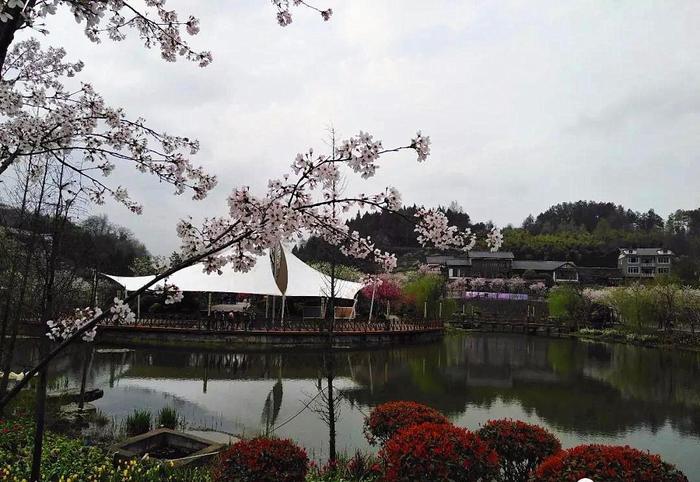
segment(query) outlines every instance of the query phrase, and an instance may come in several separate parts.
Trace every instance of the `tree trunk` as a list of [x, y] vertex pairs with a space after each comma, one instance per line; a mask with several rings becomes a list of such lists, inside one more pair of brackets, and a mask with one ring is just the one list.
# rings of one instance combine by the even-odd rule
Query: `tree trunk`
[[[53, 215], [53, 228], [51, 239], [50, 252], [46, 264], [41, 322], [44, 329], [40, 343], [41, 359], [47, 355], [46, 321], [54, 318], [54, 289], [56, 268], [61, 236], [67, 216], [63, 218], [63, 193], [62, 189], [64, 172], [64, 167], [62, 164], [58, 180], [58, 195]], [[32, 463], [32, 482], [39, 482], [41, 478], [41, 461], [45, 421], [45, 410], [48, 367], [41, 371], [37, 391], [34, 447]], [[45, 172], [49, 172], [47, 166]]]
[[[36, 393], [35, 428], [31, 475], [30, 482], [37, 482], [41, 481], [41, 463], [43, 443], [43, 437], [45, 426], [46, 398], [47, 384], [47, 369], [45, 369], [40, 372]], [[45, 350], [41, 350], [43, 356]], [[42, 345], [44, 344], [42, 339]]]
[[332, 463], [337, 459], [336, 446], [336, 425], [335, 404], [333, 388], [333, 378], [334, 378], [330, 369], [327, 378], [327, 388], [328, 412], [329, 434], [329, 459]]

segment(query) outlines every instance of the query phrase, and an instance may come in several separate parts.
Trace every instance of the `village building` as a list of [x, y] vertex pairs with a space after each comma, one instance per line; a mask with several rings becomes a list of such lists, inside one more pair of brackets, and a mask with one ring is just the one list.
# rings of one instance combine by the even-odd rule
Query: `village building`
[[578, 267], [572, 262], [566, 261], [547, 261], [515, 260], [512, 264], [512, 273], [516, 275], [522, 276], [526, 273], [531, 274], [550, 277], [553, 282], [572, 283], [577, 283], [579, 279]]
[[427, 256], [426, 261], [428, 265], [438, 266], [445, 271], [449, 278], [481, 277], [486, 278], [506, 278], [511, 276], [514, 257], [513, 252], [501, 251], [497, 252], [485, 251], [470, 251], [469, 253], [458, 255], [443, 255]]
[[628, 279], [653, 278], [660, 276], [667, 276], [671, 274], [672, 262], [674, 255], [672, 251], [661, 248], [637, 248], [633, 249], [621, 248], [618, 258], [618, 267], [623, 277]]

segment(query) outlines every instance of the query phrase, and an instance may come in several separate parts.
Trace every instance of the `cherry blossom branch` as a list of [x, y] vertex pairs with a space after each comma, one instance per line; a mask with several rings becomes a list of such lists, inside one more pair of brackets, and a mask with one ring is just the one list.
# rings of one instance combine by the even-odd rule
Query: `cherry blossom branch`
[[[13, 162], [23, 157], [71, 152], [80, 156], [86, 167], [100, 169], [106, 178], [116, 166], [111, 160], [133, 162], [137, 170], [154, 175], [162, 181], [174, 185], [176, 195], [191, 189], [194, 199], [203, 199], [216, 184], [216, 179], [191, 163], [187, 156], [197, 154], [199, 143], [186, 137], [180, 137], [158, 132], [146, 125], [143, 119], [129, 120], [122, 110], [108, 107], [100, 95], [88, 84], [73, 92], [66, 91], [62, 83], [63, 77], [71, 77], [82, 69], [82, 63], [65, 62], [65, 50], [53, 48], [43, 49], [36, 40], [30, 39], [17, 44], [10, 53], [4, 76], [13, 78], [11, 82], [0, 82], [0, 167], [1, 176]], [[137, 203], [128, 198], [126, 191], [120, 188], [106, 189], [116, 200], [136, 212]]]

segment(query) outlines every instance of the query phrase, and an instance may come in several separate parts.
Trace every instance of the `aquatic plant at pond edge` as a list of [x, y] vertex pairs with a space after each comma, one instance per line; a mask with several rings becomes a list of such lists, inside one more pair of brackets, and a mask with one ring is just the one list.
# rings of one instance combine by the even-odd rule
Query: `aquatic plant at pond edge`
[[145, 433], [151, 430], [151, 413], [146, 410], [134, 410], [134, 412], [125, 419], [125, 429], [128, 436], [133, 436]]
[[374, 408], [364, 423], [364, 431], [366, 439], [373, 445], [379, 443], [384, 444], [397, 432], [402, 429], [414, 425], [429, 422], [436, 424], [450, 424], [449, 420], [442, 414], [438, 411], [430, 407], [415, 402], [405, 401], [397, 401], [381, 404]]
[[561, 450], [561, 445], [559, 441], [553, 434], [539, 426], [516, 420], [504, 419], [489, 421], [476, 433], [498, 453], [500, 459], [501, 479], [505, 482], [512, 482], [525, 481], [531, 471], [545, 459]]
[[180, 419], [177, 412], [174, 408], [170, 407], [163, 407], [159, 412], [157, 417], [157, 421], [156, 425], [159, 427], [163, 427], [175, 430], [180, 424]]
[[594, 480], [648, 482], [687, 482], [688, 478], [672, 465], [661, 460], [658, 455], [654, 455], [626, 446], [610, 446], [593, 444], [578, 446], [558, 453], [548, 458], [536, 468], [533, 479], [536, 482], [557, 482], [576, 481], [585, 477]]

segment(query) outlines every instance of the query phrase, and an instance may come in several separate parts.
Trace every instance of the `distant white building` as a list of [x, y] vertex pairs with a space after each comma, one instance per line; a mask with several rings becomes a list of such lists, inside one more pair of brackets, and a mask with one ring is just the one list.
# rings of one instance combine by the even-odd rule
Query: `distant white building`
[[625, 248], [621, 248], [618, 258], [618, 266], [624, 278], [654, 278], [658, 276], [666, 276], [671, 274], [672, 262], [674, 255], [672, 251], [660, 248], [639, 248], [633, 249]]

